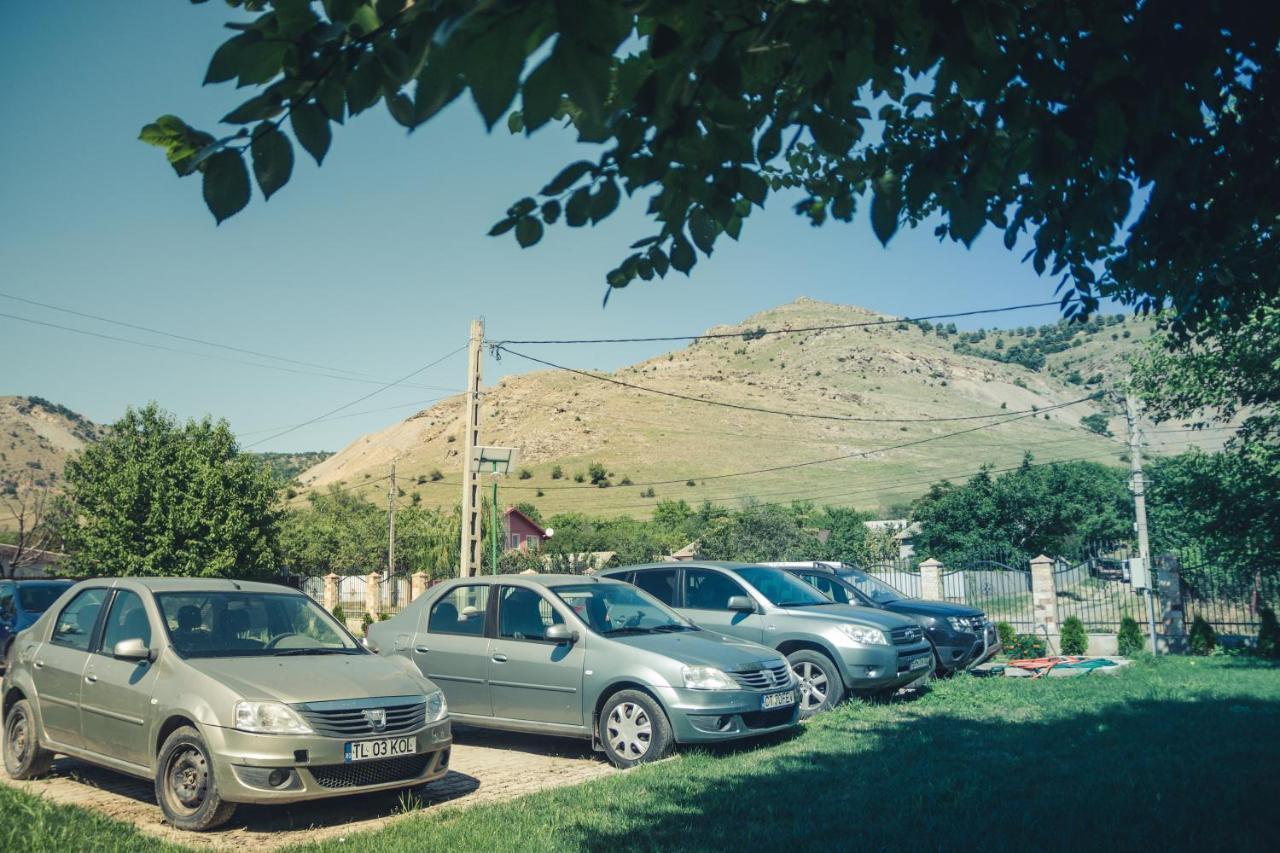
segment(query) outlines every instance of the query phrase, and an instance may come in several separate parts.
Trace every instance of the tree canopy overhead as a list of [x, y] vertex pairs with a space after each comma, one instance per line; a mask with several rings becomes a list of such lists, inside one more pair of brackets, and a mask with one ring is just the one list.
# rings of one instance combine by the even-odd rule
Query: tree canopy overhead
[[164, 148], [178, 175], [202, 174], [204, 199], [219, 222], [243, 209], [251, 195], [248, 160], [264, 197], [282, 189], [292, 173], [294, 140], [320, 163], [330, 148], [333, 127], [380, 103], [406, 128], [420, 127], [466, 92], [490, 128], [504, 119], [514, 132], [532, 133], [556, 120], [574, 127], [580, 141], [599, 145], [599, 157], [569, 164], [536, 193], [517, 200], [492, 229], [531, 247], [551, 224], [594, 225], [613, 213], [624, 195], [646, 195], [654, 232], [641, 237], [606, 279], [613, 288], [691, 268], [725, 234], [736, 240], [753, 210], [782, 188], [794, 192], [794, 209], [815, 223], [852, 220], [861, 206], [884, 244], [903, 226], [936, 221], [938, 237], [970, 244], [987, 225], [1000, 229], [1010, 249], [1026, 234], [1036, 272], [1053, 276], [1068, 314], [1091, 313], [1105, 295], [1144, 310], [1171, 303], [1190, 327], [1211, 314], [1248, 313], [1259, 293], [1277, 290], [1275, 231], [1280, 202], [1280, 90], [1277, 86], [1280, 5], [1229, 0], [847, 0], [240, 0], [226, 1], [255, 15], [227, 24], [236, 33], [213, 54], [204, 82], [251, 87], [253, 95], [222, 118], [232, 130], [209, 134], [168, 115], [143, 128], [141, 139]]

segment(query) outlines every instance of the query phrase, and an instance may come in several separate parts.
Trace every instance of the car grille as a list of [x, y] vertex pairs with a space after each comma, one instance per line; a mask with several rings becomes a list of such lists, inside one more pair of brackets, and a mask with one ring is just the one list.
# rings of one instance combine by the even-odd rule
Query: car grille
[[423, 775], [432, 757], [431, 753], [345, 764], [311, 766], [306, 768], [323, 788], [338, 789], [365, 787], [415, 779]]
[[762, 729], [776, 727], [790, 722], [795, 712], [795, 706], [791, 705], [784, 708], [774, 709], [766, 711], [749, 712], [741, 715], [744, 725], [751, 729]]
[[791, 686], [791, 673], [789, 665], [784, 662], [772, 667], [763, 667], [757, 670], [732, 672], [728, 673], [743, 688], [762, 691]]
[[891, 630], [891, 636], [892, 642], [896, 645], [912, 645], [918, 643], [923, 637], [923, 629], [917, 626], [909, 626], [911, 627], [898, 628]]
[[377, 709], [369, 708], [367, 702], [352, 703], [360, 707], [315, 709], [299, 706], [297, 710], [316, 733], [323, 736], [342, 738], [357, 737], [368, 735], [389, 735], [414, 731], [424, 726], [426, 710], [424, 702], [390, 705], [381, 708], [385, 711], [385, 727], [376, 728], [364, 711]]

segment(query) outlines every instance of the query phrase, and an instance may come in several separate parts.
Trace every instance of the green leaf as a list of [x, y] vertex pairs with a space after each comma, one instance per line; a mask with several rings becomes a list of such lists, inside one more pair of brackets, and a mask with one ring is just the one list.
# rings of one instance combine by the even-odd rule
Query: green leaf
[[649, 251], [647, 257], [652, 264], [654, 269], [660, 277], [665, 277], [670, 265], [667, 255], [657, 246], [652, 246]]
[[271, 118], [279, 114], [284, 108], [278, 97], [273, 93], [264, 93], [248, 100], [222, 118], [221, 122], [233, 124], [246, 124]]
[[554, 224], [560, 216], [561, 208], [559, 201], [553, 199], [544, 203], [541, 208], [541, 214], [544, 221], [548, 224]]
[[396, 92], [386, 98], [387, 107], [390, 114], [395, 121], [406, 128], [412, 129], [417, 126], [412, 100], [402, 92]]
[[562, 96], [562, 87], [557, 63], [548, 58], [538, 65], [528, 76], [523, 84], [522, 95], [522, 112], [525, 130], [530, 133], [546, 124], [555, 113], [560, 104]]
[[541, 190], [541, 194], [549, 196], [558, 195], [567, 189], [583, 176], [596, 168], [594, 163], [585, 160], [581, 160], [567, 166]]
[[319, 17], [312, 11], [310, 0], [272, 0], [272, 5], [276, 13], [276, 18], [284, 35], [293, 38], [307, 31], [319, 23]]
[[714, 242], [717, 235], [717, 227], [703, 208], [698, 207], [690, 214], [688, 222], [690, 233], [695, 244], [700, 249], [708, 256], [712, 253]]
[[509, 13], [503, 16], [485, 32], [483, 38], [476, 40], [466, 52], [464, 72], [475, 102], [488, 128], [492, 128], [510, 106], [519, 87], [519, 80], [526, 56], [525, 15]]
[[245, 207], [250, 199], [250, 181], [247, 169], [239, 151], [223, 150], [212, 155], [204, 162], [203, 185], [203, 196], [208, 208], [219, 224]]
[[260, 40], [261, 36], [255, 32], [238, 34], [225, 42], [216, 50], [212, 57], [203, 82], [206, 85], [230, 80], [238, 76], [242, 53], [247, 46]]
[[415, 119], [419, 124], [429, 119], [458, 97], [465, 88], [465, 86], [455, 60], [455, 53], [446, 48], [434, 47], [429, 51], [426, 63], [418, 75], [415, 93]]
[[523, 216], [518, 221], [515, 229], [517, 241], [522, 248], [526, 248], [539, 242], [543, 235], [543, 226], [541, 222], [531, 216]]
[[781, 129], [780, 122], [775, 120], [761, 136], [757, 146], [757, 161], [762, 165], [766, 164], [779, 154], [781, 150]]
[[898, 219], [902, 204], [900, 180], [897, 174], [887, 170], [876, 182], [871, 208], [871, 223], [875, 234], [883, 246], [887, 244], [898, 228]]
[[349, 29], [357, 35], [366, 35], [376, 30], [381, 25], [373, 5], [361, 5], [354, 12], [350, 20]]
[[742, 195], [758, 206], [763, 208], [768, 192], [768, 182], [758, 173], [743, 168], [739, 173], [739, 189]]
[[612, 82], [612, 60], [610, 55], [601, 53], [583, 43], [562, 36], [556, 42], [552, 55], [560, 67], [561, 75], [570, 99], [581, 109], [592, 124], [600, 124], [603, 119], [604, 107]]
[[380, 81], [375, 60], [369, 56], [364, 56], [349, 76], [346, 83], [346, 95], [348, 112], [353, 116], [372, 106], [381, 96]]
[[518, 134], [522, 132], [524, 128], [524, 121], [522, 113], [518, 110], [508, 113], [507, 122], [508, 131], [512, 134]]
[[489, 236], [499, 236], [514, 228], [517, 223], [518, 217], [508, 216], [491, 227], [488, 233]]
[[809, 118], [808, 125], [816, 143], [828, 153], [838, 157], [847, 154], [854, 141], [854, 135], [845, 124], [838, 119], [826, 114], [814, 114]]
[[261, 40], [245, 45], [237, 51], [238, 86], [256, 85], [268, 82], [281, 73], [281, 66], [287, 43], [282, 41], [268, 41]]
[[687, 275], [696, 263], [696, 256], [692, 246], [682, 237], [676, 237], [670, 251], [670, 260], [671, 266]]
[[331, 120], [340, 124], [344, 121], [345, 113], [345, 90], [343, 82], [335, 73], [331, 72], [326, 78], [315, 86], [315, 101]]
[[292, 147], [287, 137], [273, 125], [263, 124], [255, 131], [251, 147], [254, 174], [266, 200], [288, 182], [293, 166], [293, 156]]
[[655, 60], [660, 59], [669, 54], [680, 45], [680, 35], [676, 30], [664, 24], [658, 24], [649, 38], [649, 53]]
[[315, 160], [317, 165], [321, 165], [331, 143], [331, 130], [328, 119], [319, 107], [311, 103], [300, 103], [293, 107], [290, 118], [292, 130], [299, 143]]
[[580, 227], [586, 224], [590, 217], [591, 209], [591, 196], [589, 187], [581, 187], [572, 193], [565, 207], [565, 222], [571, 227]]
[[949, 223], [952, 236], [963, 242], [966, 246], [970, 246], [986, 224], [985, 210], [981, 197], [956, 199], [949, 207]]
[[591, 205], [591, 218], [592, 224], [596, 224], [611, 214], [616, 208], [620, 199], [620, 192], [616, 182], [612, 178], [608, 178], [602, 184], [596, 193], [592, 196]]
[[350, 22], [361, 4], [360, 0], [324, 0], [324, 8], [329, 19], [337, 23], [345, 24]]

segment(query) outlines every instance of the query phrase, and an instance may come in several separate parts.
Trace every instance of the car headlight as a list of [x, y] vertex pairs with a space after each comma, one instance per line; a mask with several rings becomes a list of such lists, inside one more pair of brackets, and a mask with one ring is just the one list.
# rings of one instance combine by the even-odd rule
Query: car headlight
[[292, 708], [280, 702], [259, 702], [241, 701], [236, 703], [234, 711], [234, 727], [239, 730], [257, 733], [280, 734], [312, 734], [312, 730]]
[[426, 716], [427, 722], [434, 722], [443, 719], [448, 713], [448, 708], [446, 699], [442, 691], [436, 690], [426, 696]]
[[739, 688], [737, 683], [723, 671], [714, 667], [706, 666], [686, 666], [681, 669], [685, 688], [705, 690], [726, 690]]
[[968, 617], [948, 617], [946, 621], [955, 632], [968, 633], [972, 632], [973, 628], [971, 621]]
[[838, 624], [837, 628], [854, 641], [866, 645], [888, 645], [888, 641], [885, 635], [881, 630], [870, 627], [847, 623]]

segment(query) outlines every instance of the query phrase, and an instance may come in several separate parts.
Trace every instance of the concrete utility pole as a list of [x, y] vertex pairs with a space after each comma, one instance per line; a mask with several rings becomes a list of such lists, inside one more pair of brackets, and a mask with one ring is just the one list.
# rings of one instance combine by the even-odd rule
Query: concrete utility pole
[[389, 540], [387, 570], [385, 578], [388, 584], [395, 571], [395, 512], [397, 495], [395, 462], [393, 458], [390, 469], [388, 500], [388, 532]]
[[1151, 562], [1145, 499], [1145, 484], [1142, 464], [1141, 439], [1137, 422], [1137, 405], [1132, 395], [1126, 391], [1125, 399], [1127, 432], [1131, 461], [1132, 484], [1131, 488], [1134, 496], [1135, 524], [1139, 548], [1139, 555], [1149, 579], [1146, 594], [1152, 653], [1158, 654], [1155, 611], [1155, 572]]
[[474, 448], [478, 445], [479, 397], [482, 363], [482, 348], [484, 337], [484, 324], [482, 319], [472, 320], [468, 358], [468, 378], [465, 397], [465, 429], [463, 453], [461, 458], [463, 492], [460, 573], [461, 578], [478, 575], [480, 555], [480, 510], [481, 506], [479, 474], [470, 470], [470, 461]]

